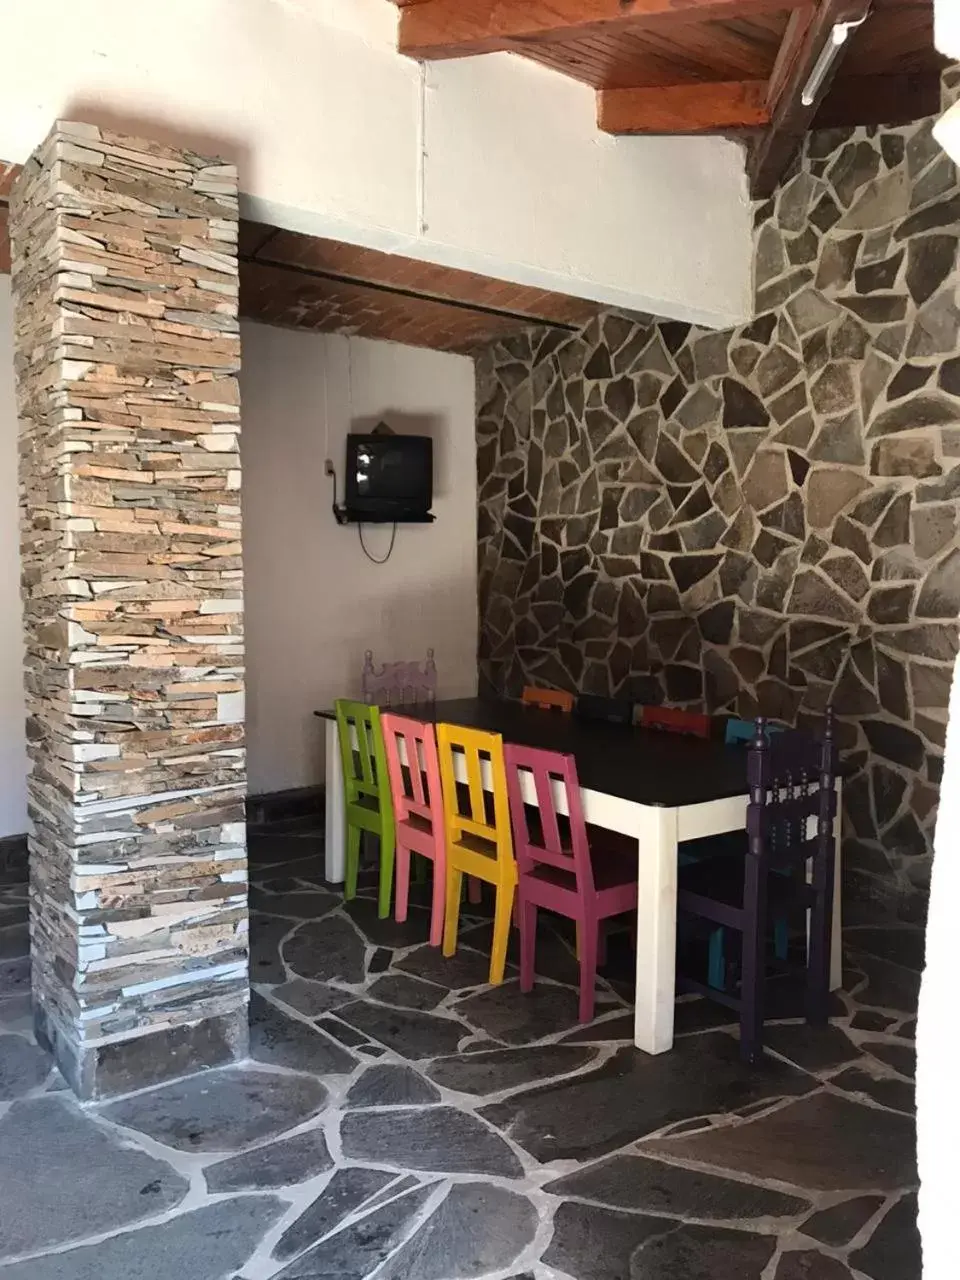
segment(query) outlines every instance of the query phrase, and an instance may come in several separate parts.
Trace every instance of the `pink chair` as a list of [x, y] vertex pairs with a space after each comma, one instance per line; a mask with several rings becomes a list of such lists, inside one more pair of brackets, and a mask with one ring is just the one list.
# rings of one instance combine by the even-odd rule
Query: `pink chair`
[[[593, 827], [589, 831], [583, 817], [576, 766], [573, 756], [510, 744], [504, 747], [508, 792], [519, 876], [517, 893], [521, 950], [520, 983], [522, 992], [532, 990], [534, 979], [537, 912], [541, 907], [574, 920], [578, 929], [580, 969], [579, 1020], [590, 1021], [594, 1013], [596, 976], [602, 919], [637, 910], [637, 845], [628, 839]], [[558, 815], [556, 799], [558, 793], [564, 796], [569, 817]]]
[[396, 880], [395, 919], [400, 922], [406, 921], [408, 909], [411, 853], [417, 853], [431, 860], [434, 865], [430, 942], [435, 947], [441, 945], [443, 932], [446, 867], [446, 854], [441, 784], [434, 726], [385, 711], [381, 717], [390, 787], [392, 795], [396, 828]]

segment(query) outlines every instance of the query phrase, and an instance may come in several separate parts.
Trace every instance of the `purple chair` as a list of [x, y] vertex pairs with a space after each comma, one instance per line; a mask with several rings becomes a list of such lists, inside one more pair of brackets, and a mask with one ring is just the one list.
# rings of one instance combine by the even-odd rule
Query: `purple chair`
[[[544, 908], [573, 920], [578, 927], [580, 969], [579, 1019], [586, 1022], [593, 1018], [601, 920], [637, 909], [637, 847], [631, 840], [588, 827], [584, 821], [575, 762], [573, 756], [510, 744], [504, 749], [515, 856], [519, 873], [517, 897], [521, 955], [520, 986], [525, 993], [533, 989], [538, 908]], [[568, 816], [558, 814], [557, 795], [564, 796]]]
[[433, 648], [428, 648], [425, 663], [421, 666], [417, 661], [399, 661], [383, 663], [378, 669], [374, 664], [372, 650], [365, 651], [362, 678], [362, 699], [365, 703], [385, 709], [435, 703], [437, 690], [437, 671]]
[[[834, 876], [836, 801], [835, 781], [837, 766], [832, 709], [828, 710], [823, 740], [794, 729], [768, 735], [764, 718], [758, 718], [748, 761], [747, 847], [744, 856], [709, 859], [679, 869], [678, 911], [739, 932], [742, 937], [739, 995], [678, 974], [677, 991], [695, 991], [739, 1011], [741, 1055], [750, 1064], [761, 1058], [769, 923], [801, 911], [810, 913], [805, 966], [807, 1021], [821, 1025], [827, 1022]], [[815, 835], [808, 832], [811, 820], [815, 820]]]

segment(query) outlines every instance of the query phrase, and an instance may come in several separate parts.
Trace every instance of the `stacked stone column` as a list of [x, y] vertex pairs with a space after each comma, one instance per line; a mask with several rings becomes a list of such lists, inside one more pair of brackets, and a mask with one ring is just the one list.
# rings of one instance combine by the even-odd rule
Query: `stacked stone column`
[[60, 122], [23, 170], [11, 202], [12, 273], [20, 444], [21, 543], [30, 778], [31, 945], [37, 1025], [75, 1091], [84, 1098], [113, 1094], [244, 1055], [248, 993], [239, 419], [237, 181], [234, 166], [82, 124]]

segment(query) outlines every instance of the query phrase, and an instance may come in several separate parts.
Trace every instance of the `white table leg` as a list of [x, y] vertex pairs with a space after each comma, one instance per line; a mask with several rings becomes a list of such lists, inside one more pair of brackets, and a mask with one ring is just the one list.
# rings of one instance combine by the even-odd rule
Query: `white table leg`
[[648, 1053], [657, 1054], [670, 1050], [673, 1043], [676, 949], [678, 835], [676, 810], [656, 807], [638, 807], [637, 837], [639, 842], [639, 861], [636, 963], [635, 1045]]
[[837, 816], [835, 824], [835, 860], [833, 910], [831, 926], [831, 947], [830, 990], [838, 990], [842, 985], [843, 978], [842, 933], [842, 864], [841, 855], [842, 833], [842, 782], [838, 777], [836, 781], [837, 801]]
[[334, 720], [326, 719], [325, 724], [325, 876], [327, 881], [333, 883], [343, 883], [345, 868], [344, 841], [345, 834], [344, 823], [343, 780], [337, 726]]

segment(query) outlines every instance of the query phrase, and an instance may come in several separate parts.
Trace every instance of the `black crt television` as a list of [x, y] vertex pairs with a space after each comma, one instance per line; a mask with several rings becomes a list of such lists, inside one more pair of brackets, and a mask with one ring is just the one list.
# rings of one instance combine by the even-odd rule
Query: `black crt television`
[[407, 435], [350, 433], [347, 437], [346, 456], [345, 506], [348, 520], [371, 522], [429, 521], [433, 495], [433, 443], [431, 437]]

